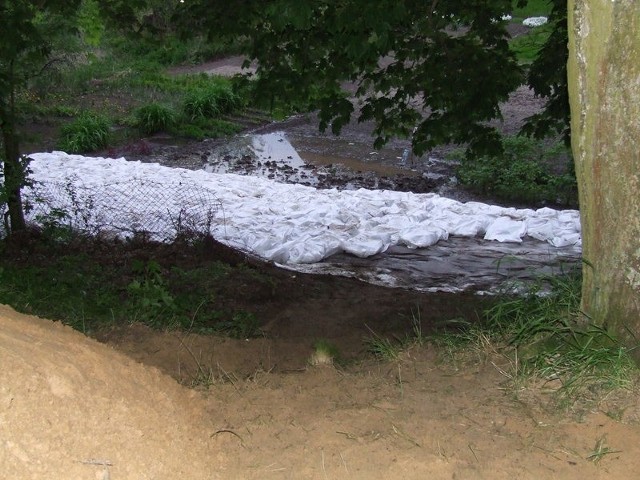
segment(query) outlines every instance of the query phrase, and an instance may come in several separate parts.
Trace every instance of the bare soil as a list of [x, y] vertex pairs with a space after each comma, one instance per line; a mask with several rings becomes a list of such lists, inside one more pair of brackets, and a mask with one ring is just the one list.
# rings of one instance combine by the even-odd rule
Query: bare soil
[[[362, 361], [340, 368], [290, 363], [291, 370], [269, 371], [271, 357], [312, 355], [307, 341], [235, 340], [181, 333], [152, 331], [134, 324], [104, 345], [57, 323], [15, 313], [6, 306], [0, 310], [0, 467], [6, 479], [94, 478], [99, 479], [391, 479], [632, 478], [640, 467], [639, 408], [636, 395], [626, 395], [623, 402], [602, 403], [578, 417], [550, 409], [548, 399], [538, 387], [515, 389], [506, 380], [514, 366], [494, 352], [475, 350], [464, 361], [446, 360], [430, 346], [415, 346], [392, 362]], [[321, 315], [310, 311], [310, 318], [301, 315], [296, 319], [301, 325]]]
[[[476, 322], [488, 300], [476, 296], [432, 294], [377, 287], [346, 278], [311, 276], [282, 270], [250, 260], [250, 265], [272, 280], [254, 283], [250, 275], [236, 278], [226, 292], [226, 300], [257, 313], [264, 336], [242, 340], [177, 331], [157, 331], [136, 323], [94, 333], [97, 341], [56, 322], [20, 314], [0, 305], [0, 477], [10, 479], [84, 478], [106, 480], [137, 479], [514, 479], [566, 478], [570, 479], [633, 478], [640, 469], [640, 410], [637, 392], [619, 392], [586, 408], [560, 409], [553, 398], [554, 382], [542, 385], [513, 382], [518, 365], [487, 345], [470, 347], [464, 355], [451, 355], [426, 343], [408, 348], [395, 360], [378, 361], [366, 352], [363, 340], [373, 332], [388, 337], [410, 334], [412, 317], [419, 313], [425, 334], [442, 321], [457, 318]], [[343, 357], [342, 365], [310, 366], [314, 342], [320, 338], [335, 343]], [[537, 102], [526, 92], [519, 92], [511, 108], [521, 113], [508, 120], [512, 126]], [[208, 255], [233, 263], [249, 261], [233, 252], [217, 249]], [[305, 120], [296, 124], [308, 134], [312, 129]], [[351, 131], [354, 138], [365, 134], [360, 126]]]

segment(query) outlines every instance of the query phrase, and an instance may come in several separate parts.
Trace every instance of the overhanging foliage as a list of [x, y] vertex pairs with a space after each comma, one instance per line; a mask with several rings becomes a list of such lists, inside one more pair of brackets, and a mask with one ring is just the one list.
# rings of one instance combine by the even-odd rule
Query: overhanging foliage
[[[468, 143], [471, 151], [479, 153], [498, 151], [500, 147], [498, 132], [486, 122], [500, 117], [499, 105], [523, 81], [524, 75], [508, 47], [508, 37], [502, 17], [512, 9], [512, 2], [507, 0], [430, 2], [389, 0], [374, 2], [362, 0], [317, 1], [274, 0], [260, 3], [261, 21], [256, 21], [251, 32], [250, 57], [258, 61], [257, 91], [263, 95], [285, 98], [289, 101], [317, 99], [322, 129], [329, 127], [336, 133], [355, 115], [359, 121], [375, 120], [375, 146], [380, 147], [394, 136], [411, 137], [417, 154], [444, 143]], [[353, 94], [361, 101], [355, 108], [342, 86], [345, 81], [357, 82], [357, 91]]]

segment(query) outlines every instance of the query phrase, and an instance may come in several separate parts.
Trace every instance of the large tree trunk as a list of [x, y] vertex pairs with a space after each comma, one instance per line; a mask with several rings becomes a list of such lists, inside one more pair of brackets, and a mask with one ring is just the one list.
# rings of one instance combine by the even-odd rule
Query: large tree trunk
[[23, 167], [20, 161], [19, 142], [10, 119], [0, 118], [4, 149], [4, 186], [7, 197], [7, 204], [10, 222], [10, 231], [15, 232], [26, 228], [21, 195], [21, 191], [24, 181], [24, 174]]
[[26, 227], [22, 202], [21, 191], [25, 178], [25, 173], [20, 158], [19, 138], [16, 131], [15, 91], [16, 87], [15, 80], [14, 61], [9, 62], [4, 88], [8, 87], [8, 95], [5, 91], [6, 97], [1, 99], [0, 106], [0, 125], [1, 143], [4, 147], [3, 179], [10, 224], [8, 225], [9, 233], [25, 229]]
[[[568, 68], [571, 111], [572, 144], [578, 182], [583, 238], [583, 256], [585, 260], [582, 297], [582, 309], [595, 323], [606, 327], [629, 346], [636, 346], [640, 340], [640, 5], [637, 0], [568, 0], [569, 56]], [[640, 348], [633, 355], [640, 361]]]

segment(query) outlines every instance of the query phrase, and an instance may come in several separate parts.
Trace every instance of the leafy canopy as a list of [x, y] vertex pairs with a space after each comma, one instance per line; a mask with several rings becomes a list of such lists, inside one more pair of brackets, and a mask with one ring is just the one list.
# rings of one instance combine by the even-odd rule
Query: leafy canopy
[[24, 82], [35, 72], [42, 70], [45, 61], [51, 53], [53, 41], [58, 34], [59, 29], [69, 30], [71, 26], [70, 17], [73, 17], [81, 0], [0, 0], [0, 16], [2, 23], [0, 30], [0, 100], [5, 101], [16, 86]]
[[567, 146], [570, 142], [568, 83], [567, 74], [568, 48], [567, 0], [548, 0], [552, 8], [548, 20], [552, 27], [551, 33], [547, 41], [539, 52], [528, 73], [527, 78], [528, 83], [537, 95], [548, 99], [543, 111], [529, 118], [523, 129], [523, 133], [539, 138], [555, 133], [563, 135]]
[[[415, 151], [420, 153], [442, 143], [468, 143], [471, 151], [487, 152], [500, 150], [499, 134], [487, 122], [500, 116], [499, 105], [523, 80], [524, 74], [508, 47], [508, 36], [502, 16], [511, 11], [511, 0], [461, 0], [457, 1], [387, 0], [372, 2], [365, 0], [272, 0], [255, 5], [255, 18], [250, 30], [250, 57], [258, 61], [257, 90], [262, 95], [297, 102], [312, 98], [317, 99], [322, 130], [329, 127], [337, 134], [353, 115], [360, 121], [375, 120], [375, 147], [381, 147], [394, 136], [412, 137]], [[345, 91], [344, 82], [356, 82], [356, 91]], [[360, 101], [354, 106], [348, 96], [355, 96]]]
[[[247, 55], [258, 64], [257, 93], [261, 98], [319, 109], [322, 129], [330, 128], [337, 133], [352, 116], [361, 121], [372, 120], [376, 123], [374, 144], [379, 147], [395, 136], [412, 138], [415, 151], [421, 153], [439, 144], [454, 143], [467, 144], [473, 157], [500, 151], [500, 143], [496, 130], [488, 125], [489, 120], [500, 118], [499, 103], [507, 99], [509, 92], [527, 82], [537, 94], [549, 99], [546, 111], [530, 119], [524, 132], [540, 138], [555, 131], [568, 135], [568, 109], [565, 66], [567, 57], [566, 0], [550, 0], [552, 34], [526, 75], [509, 51], [506, 23], [500, 19], [516, 7], [523, 8], [530, 4], [539, 9], [541, 3], [528, 0], [400, 0], [241, 0], [229, 3], [218, 0], [190, 0], [177, 7], [174, 19], [188, 35], [207, 29], [211, 37], [223, 34], [246, 37], [248, 42]], [[356, 88], [349, 88], [346, 82], [355, 82]]]

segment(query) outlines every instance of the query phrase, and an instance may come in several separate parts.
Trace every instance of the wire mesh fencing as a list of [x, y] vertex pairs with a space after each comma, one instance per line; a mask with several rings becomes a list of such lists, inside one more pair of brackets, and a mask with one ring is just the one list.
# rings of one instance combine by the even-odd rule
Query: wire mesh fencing
[[182, 181], [161, 183], [137, 178], [106, 184], [84, 184], [76, 177], [71, 177], [65, 182], [39, 182], [24, 189], [23, 196], [26, 217], [29, 222], [44, 228], [54, 226], [65, 227], [91, 235], [107, 233], [126, 239], [140, 234], [150, 240], [168, 242], [183, 235], [210, 234], [213, 224], [218, 221], [217, 214], [222, 207], [214, 192], [201, 185]]

